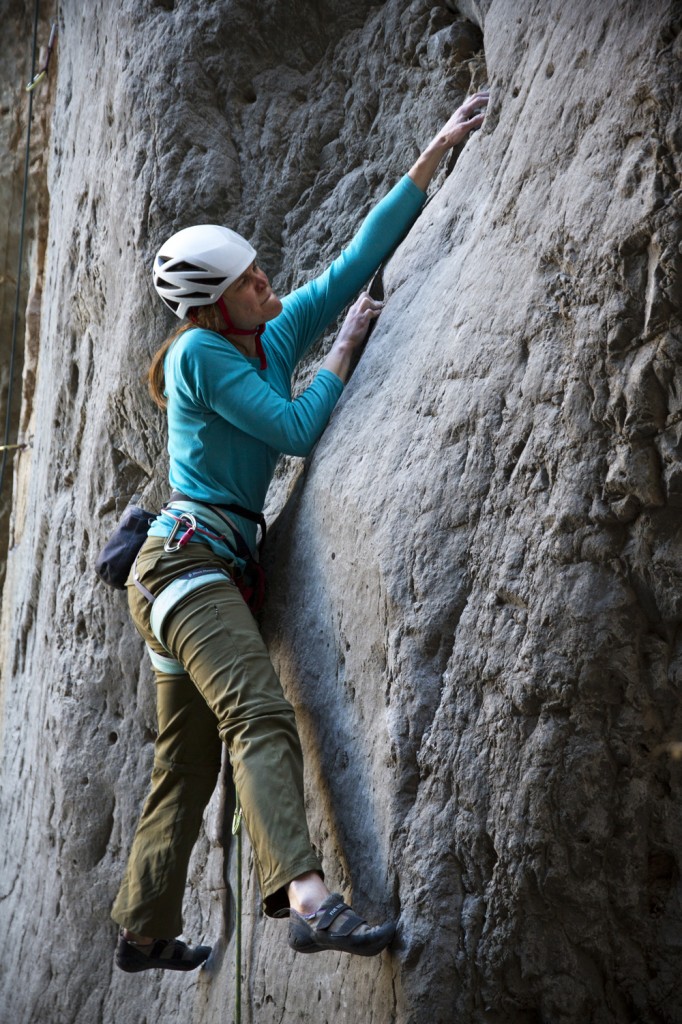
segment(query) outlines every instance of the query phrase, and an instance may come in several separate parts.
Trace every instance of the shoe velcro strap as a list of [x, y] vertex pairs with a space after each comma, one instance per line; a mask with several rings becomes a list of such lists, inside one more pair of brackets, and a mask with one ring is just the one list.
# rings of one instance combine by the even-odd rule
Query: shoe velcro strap
[[187, 949], [186, 943], [176, 940], [161, 939], [156, 941], [150, 952], [150, 958], [158, 960], [179, 961], [183, 960]]
[[364, 919], [360, 918], [354, 911], [343, 902], [340, 902], [327, 910], [320, 921], [316, 926], [316, 930], [324, 931], [329, 928], [334, 921], [340, 914], [345, 912], [347, 916], [334, 931], [334, 935], [344, 936], [349, 934], [360, 925], [365, 923]]

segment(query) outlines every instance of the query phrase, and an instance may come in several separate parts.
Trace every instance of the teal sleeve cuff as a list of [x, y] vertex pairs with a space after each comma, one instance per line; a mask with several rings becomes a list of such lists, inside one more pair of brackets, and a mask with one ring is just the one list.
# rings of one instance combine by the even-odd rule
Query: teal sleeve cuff
[[420, 189], [407, 173], [405, 174], [400, 183], [405, 189], [407, 193], [412, 193], [415, 198], [423, 200], [427, 198], [427, 193]]

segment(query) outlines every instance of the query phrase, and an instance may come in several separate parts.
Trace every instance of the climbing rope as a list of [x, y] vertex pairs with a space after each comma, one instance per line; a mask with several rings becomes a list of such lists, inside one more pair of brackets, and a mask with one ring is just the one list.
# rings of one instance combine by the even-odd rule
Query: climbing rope
[[239, 796], [235, 786], [235, 808], [232, 826], [232, 835], [236, 837], [236, 875], [235, 900], [235, 1024], [241, 1024], [241, 985], [242, 963], [242, 832], [241, 828], [242, 812]]
[[4, 442], [0, 447], [3, 454], [0, 469], [0, 494], [3, 488], [8, 451], [24, 448], [24, 444], [13, 445], [9, 443], [11, 427], [11, 413], [14, 385], [14, 379], [20, 308], [22, 271], [26, 222], [30, 159], [30, 148], [34, 89], [46, 77], [55, 41], [57, 26], [55, 21], [52, 25], [45, 65], [36, 73], [37, 36], [38, 30], [40, 0], [35, 0], [32, 48], [31, 80], [26, 87], [29, 97], [23, 184], [17, 277], [11, 342], [4, 436]]

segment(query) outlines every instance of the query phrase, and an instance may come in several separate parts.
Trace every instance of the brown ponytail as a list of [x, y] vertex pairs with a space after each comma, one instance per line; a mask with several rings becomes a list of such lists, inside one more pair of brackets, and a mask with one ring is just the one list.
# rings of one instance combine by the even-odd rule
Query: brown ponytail
[[197, 326], [205, 329], [218, 331], [225, 326], [217, 306], [213, 305], [194, 307], [189, 311], [192, 322], [183, 324], [169, 335], [153, 356], [148, 373], [148, 388], [152, 399], [161, 410], [166, 409], [164, 363], [165, 357], [173, 341], [181, 334], [193, 326]]

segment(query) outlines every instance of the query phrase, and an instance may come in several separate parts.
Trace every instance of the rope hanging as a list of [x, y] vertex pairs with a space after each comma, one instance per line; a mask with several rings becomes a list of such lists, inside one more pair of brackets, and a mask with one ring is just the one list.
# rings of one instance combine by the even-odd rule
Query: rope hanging
[[232, 826], [232, 835], [236, 837], [236, 877], [235, 900], [235, 1024], [241, 1024], [241, 986], [242, 964], [242, 832], [241, 828], [242, 812], [239, 796], [235, 786], [235, 808]]

